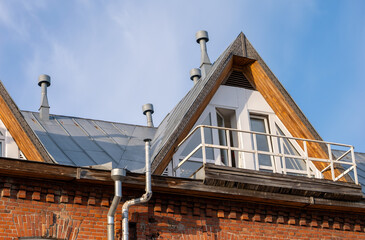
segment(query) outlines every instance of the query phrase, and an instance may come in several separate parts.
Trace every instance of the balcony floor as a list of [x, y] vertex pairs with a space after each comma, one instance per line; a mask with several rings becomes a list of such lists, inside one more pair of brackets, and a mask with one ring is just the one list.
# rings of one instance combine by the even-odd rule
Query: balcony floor
[[201, 171], [201, 175], [205, 185], [225, 187], [233, 189], [245, 189], [263, 192], [277, 193], [311, 197], [351, 201], [358, 201], [363, 198], [363, 194], [361, 190], [361, 185], [356, 185], [355, 183], [341, 182], [335, 182], [324, 179], [318, 179], [299, 176], [295, 176], [259, 171], [209, 164], [205, 164]]

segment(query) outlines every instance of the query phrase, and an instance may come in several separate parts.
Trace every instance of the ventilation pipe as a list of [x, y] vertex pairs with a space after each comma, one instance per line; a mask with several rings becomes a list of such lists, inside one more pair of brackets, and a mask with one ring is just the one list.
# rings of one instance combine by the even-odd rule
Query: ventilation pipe
[[111, 171], [111, 177], [115, 182], [115, 194], [107, 216], [107, 235], [108, 240], [114, 240], [114, 216], [118, 206], [122, 197], [122, 181], [126, 175], [126, 171], [127, 170], [123, 169], [116, 168]]
[[196, 42], [200, 44], [201, 52], [201, 63], [200, 67], [202, 74], [202, 78], [205, 78], [210, 70], [212, 66], [212, 65], [208, 56], [206, 44], [209, 40], [208, 33], [207, 31], [201, 30], [196, 33]]
[[142, 106], [143, 114], [146, 115], [147, 119], [147, 126], [150, 127], [154, 127], [153, 123], [152, 114], [154, 113], [154, 109], [152, 104], [148, 103], [149, 104], [146, 104]]
[[145, 188], [146, 192], [140, 198], [134, 199], [127, 201], [123, 204], [122, 211], [122, 216], [123, 240], [129, 240], [129, 226], [128, 215], [129, 207], [133, 206], [133, 205], [145, 203], [149, 201], [152, 196], [151, 179], [151, 166], [149, 153], [150, 147], [150, 143], [151, 139], [145, 139], [145, 147], [146, 175], [145, 180], [146, 178], [146, 186]]
[[48, 102], [47, 91], [47, 87], [49, 87], [51, 85], [50, 76], [43, 74], [39, 76], [38, 80], [38, 84], [41, 88], [41, 105], [39, 109], [40, 115], [41, 120], [49, 120], [49, 111], [50, 107]]
[[195, 85], [197, 82], [201, 77], [201, 70], [197, 68], [193, 68], [192, 70], [191, 68], [190, 75], [190, 79], [195, 82], [194, 83]]

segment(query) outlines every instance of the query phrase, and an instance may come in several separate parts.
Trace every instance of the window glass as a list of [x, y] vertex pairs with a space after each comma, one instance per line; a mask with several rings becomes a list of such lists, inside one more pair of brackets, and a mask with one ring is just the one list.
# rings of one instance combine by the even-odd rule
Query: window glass
[[201, 168], [203, 164], [202, 162], [190, 161], [189, 160], [182, 164], [180, 168], [181, 172], [180, 173], [180, 177], [188, 178], [192, 176], [195, 172]]
[[[223, 146], [227, 146], [227, 142], [225, 130], [220, 130], [222, 129], [218, 130], [219, 140], [219, 145]], [[228, 164], [228, 160], [227, 151], [223, 149], [220, 149], [220, 154], [222, 163], [227, 166]], [[224, 120], [223, 116], [218, 112], [217, 113], [217, 123], [218, 127], [225, 127]]]
[[[250, 120], [251, 126], [251, 130], [256, 132], [267, 133], [268, 133], [267, 119], [261, 117], [251, 116]], [[269, 138], [268, 136], [256, 134], [256, 138], [257, 150], [261, 151], [270, 152]], [[271, 156], [270, 155], [262, 154], [258, 154], [259, 165], [266, 166], [272, 166], [271, 160]]]
[[[235, 110], [222, 108], [216, 108], [217, 126], [220, 127], [230, 128], [237, 129], [236, 113]], [[238, 147], [238, 141], [237, 132], [233, 131], [229, 131], [229, 140], [226, 130], [218, 130], [218, 135], [219, 145], [222, 146], [228, 146], [228, 142], [230, 145], [230, 147]], [[233, 150], [229, 151], [224, 149], [220, 149], [220, 153], [221, 161], [224, 165], [229, 166], [235, 167], [237, 166], [236, 157], [238, 154], [237, 152]], [[229, 155], [227, 154], [230, 154], [231, 162], [229, 162]]]
[[[194, 150], [201, 142], [201, 136], [199, 128], [190, 138], [186, 146], [182, 152], [181, 156], [186, 156]], [[212, 131], [212, 129], [208, 128], [204, 128], [205, 143], [212, 144], [213, 144]], [[211, 148], [206, 148], [206, 155], [207, 159], [209, 159], [213, 160], [214, 158], [213, 149]], [[208, 115], [200, 125], [212, 125], [211, 122], [211, 118], [209, 113]], [[202, 151], [200, 150], [193, 155], [194, 158], [202, 158]]]
[[[296, 149], [293, 145], [288, 139], [284, 138], [282, 139], [283, 143], [283, 149], [282, 151], [281, 146], [279, 138], [278, 139], [279, 152], [289, 155], [300, 156], [299, 152]], [[286, 157], [285, 160], [285, 164], [287, 169], [304, 170], [306, 169], [306, 165], [304, 160], [295, 158], [290, 158]], [[286, 136], [285, 135], [281, 129], [277, 126], [276, 127], [278, 132], [278, 135]], [[284, 149], [284, 153], [283, 151]]]
[[4, 156], [3, 155], [2, 152], [2, 148], [3, 146], [1, 140], [0, 142], [0, 157]]

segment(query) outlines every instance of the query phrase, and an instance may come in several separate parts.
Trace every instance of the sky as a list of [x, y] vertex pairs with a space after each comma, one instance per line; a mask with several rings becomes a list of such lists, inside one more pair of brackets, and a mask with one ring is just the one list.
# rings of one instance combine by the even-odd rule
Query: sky
[[365, 153], [365, 1], [359, 0], [310, 0], [204, 1], [180, 1], [62, 0], [0, 0], [0, 79], [21, 110], [37, 111], [40, 104], [40, 89], [37, 83], [39, 74], [50, 74], [52, 83], [48, 91], [51, 114], [73, 116], [143, 125], [147, 123], [140, 107], [146, 103], [153, 103], [155, 108], [154, 121], [156, 126], [189, 90], [194, 85], [189, 77], [189, 70], [200, 65], [200, 47], [195, 41], [195, 33], [199, 30], [208, 30], [210, 39], [207, 44], [209, 57], [213, 62], [242, 31], [247, 37], [272, 71], [278, 78], [324, 140], [354, 145], [356, 151]]

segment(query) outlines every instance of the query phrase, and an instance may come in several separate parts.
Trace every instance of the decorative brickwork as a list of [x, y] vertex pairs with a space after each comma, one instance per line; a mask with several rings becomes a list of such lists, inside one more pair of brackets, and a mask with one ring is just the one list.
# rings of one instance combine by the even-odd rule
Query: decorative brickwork
[[[294, 208], [287, 206], [276, 206], [238, 201], [220, 200], [201, 197], [190, 197], [180, 195], [154, 192], [152, 198], [148, 204], [130, 207], [129, 221], [135, 226], [137, 239], [174, 239], [272, 239], [311, 239], [315, 238], [326, 239], [365, 239], [365, 215], [360, 213], [345, 213]], [[44, 237], [60, 239], [106, 239], [106, 217], [113, 194], [113, 186], [107, 186], [57, 182], [33, 181], [0, 177], [0, 239], [13, 240], [23, 237]], [[143, 193], [143, 189], [137, 190], [124, 187], [122, 203], [132, 196], [138, 196]], [[117, 240], [121, 238], [121, 210], [122, 204], [120, 204], [115, 218]]]

